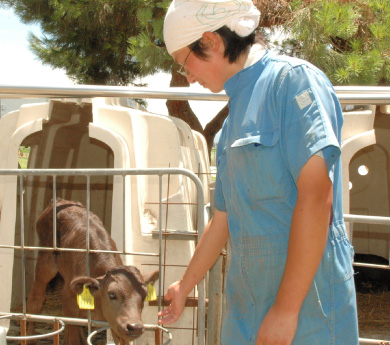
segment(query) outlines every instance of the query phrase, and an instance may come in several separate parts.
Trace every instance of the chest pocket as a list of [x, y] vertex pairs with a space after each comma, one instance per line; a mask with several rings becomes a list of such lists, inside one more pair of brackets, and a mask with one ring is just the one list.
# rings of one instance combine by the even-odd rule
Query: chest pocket
[[285, 197], [286, 193], [286, 179], [288, 175], [286, 170], [279, 143], [279, 131], [270, 131], [261, 134], [253, 133], [241, 138], [236, 139], [227, 150], [227, 163], [230, 176], [234, 178], [239, 192], [250, 198], [252, 202], [280, 199]]
[[252, 135], [235, 140], [231, 146], [232, 148], [245, 146], [247, 145], [251, 145], [258, 146], [262, 145], [266, 147], [271, 147], [275, 145], [278, 141], [279, 140], [279, 136], [277, 132], [269, 132], [264, 134]]

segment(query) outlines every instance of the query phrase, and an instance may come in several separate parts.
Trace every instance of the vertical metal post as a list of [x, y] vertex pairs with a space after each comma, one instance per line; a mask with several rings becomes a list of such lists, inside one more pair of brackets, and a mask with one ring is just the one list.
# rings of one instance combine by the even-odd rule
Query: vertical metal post
[[[20, 335], [24, 337], [25, 336], [27, 335], [26, 328], [27, 330], [27, 322], [25, 318], [24, 318], [20, 320]], [[23, 345], [27, 345], [27, 340], [22, 339], [20, 344]]]
[[[159, 174], [159, 215], [158, 220], [159, 240], [159, 270], [161, 276], [162, 268], [162, 176], [163, 175]], [[158, 308], [158, 312], [162, 311], [161, 310], [161, 296], [163, 296], [162, 285], [162, 279], [159, 279], [159, 289]]]
[[[86, 217], [86, 248], [87, 252], [86, 253], [86, 262], [87, 276], [90, 276], [90, 224], [89, 220], [90, 204], [90, 174], [85, 177], [87, 178], [86, 203], [87, 214]], [[91, 311], [92, 310], [88, 309], [88, 334], [90, 334], [92, 330], [91, 329]]]
[[[208, 300], [209, 298], [208, 307], [207, 330], [207, 345], [218, 345], [222, 342], [220, 338], [222, 325], [223, 303], [223, 258], [221, 255], [216, 262], [210, 270], [209, 274], [208, 285]], [[211, 218], [214, 214], [214, 187], [210, 187], [210, 210]]]
[[24, 185], [23, 180], [24, 178], [22, 174], [19, 178], [20, 186], [19, 184], [20, 192], [20, 212], [21, 240], [21, 250], [22, 272], [22, 290], [23, 310], [23, 314], [26, 314], [26, 265], [25, 248], [24, 250], [25, 244], [25, 238], [24, 217], [24, 208], [23, 195]]
[[[59, 333], [53, 336], [53, 345], [59, 345]], [[53, 331], [55, 331], [59, 330], [59, 321], [57, 320], [55, 320], [53, 324]]]
[[[122, 198], [123, 208], [122, 219], [123, 227], [122, 231], [123, 237], [123, 252], [125, 252], [127, 247], [126, 246], [126, 203], [126, 185], [125, 187], [126, 181], [126, 176], [128, 175], [122, 175]], [[115, 176], [113, 176], [113, 181], [115, 178]]]
[[[198, 345], [205, 345], [205, 322], [206, 308], [205, 303], [206, 299], [205, 288], [205, 278], [202, 278], [198, 285]], [[197, 203], [198, 233], [199, 239], [202, 235], [204, 230], [204, 208], [203, 187], [198, 177], [198, 180], [192, 179], [197, 188]]]
[[[25, 240], [24, 217], [24, 210], [23, 195], [24, 185], [23, 180], [24, 178], [22, 174], [19, 178], [20, 205], [20, 215], [21, 237], [21, 250], [22, 272], [22, 290], [23, 310], [23, 314], [26, 315], [26, 277], [26, 265], [25, 248], [24, 250], [25, 244]], [[22, 336], [26, 336], [26, 327], [27, 323], [25, 318], [20, 320], [20, 330]], [[20, 345], [25, 345], [27, 344], [26, 340], [22, 340]]]
[[162, 331], [158, 328], [156, 328], [155, 331], [155, 345], [161, 345], [162, 343]]
[[87, 212], [86, 219], [86, 262], [86, 268], [87, 276], [90, 276], [90, 256], [89, 258], [90, 252], [90, 225], [89, 221], [90, 203], [90, 174], [85, 177], [87, 178], [86, 203], [86, 208]]
[[54, 175], [52, 176], [53, 180], [53, 249], [56, 250], [57, 248], [57, 221], [56, 202], [56, 175]]

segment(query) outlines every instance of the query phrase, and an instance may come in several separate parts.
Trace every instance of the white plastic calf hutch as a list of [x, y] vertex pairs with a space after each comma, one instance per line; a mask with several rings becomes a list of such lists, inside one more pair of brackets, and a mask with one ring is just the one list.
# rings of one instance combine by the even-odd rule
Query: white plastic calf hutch
[[[28, 104], [0, 119], [0, 135], [2, 142], [0, 149], [0, 169], [18, 169], [18, 150], [20, 146], [27, 146], [31, 148], [27, 169], [122, 169], [177, 168], [186, 169], [197, 175], [202, 183], [203, 205], [197, 205], [197, 192], [195, 184], [188, 177], [178, 174], [167, 174], [161, 177], [162, 186], [160, 191], [158, 175], [104, 176], [90, 176], [90, 209], [100, 217], [121, 251], [136, 255], [124, 255], [124, 262], [138, 267], [143, 272], [157, 269], [159, 262], [158, 257], [148, 253], [159, 253], [158, 226], [159, 218], [164, 233], [161, 284], [164, 292], [169, 284], [181, 276], [192, 255], [196, 242], [198, 226], [198, 207], [204, 208], [209, 202], [210, 169], [205, 139], [198, 133], [191, 130], [187, 124], [178, 119], [152, 114], [120, 105], [121, 100], [98, 98], [78, 100], [73, 99], [55, 100], [41, 104]], [[23, 192], [24, 246], [38, 246], [34, 223], [53, 197], [53, 179], [49, 176], [30, 176], [26, 178], [21, 192], [15, 176], [0, 176], [0, 227], [1, 245], [21, 245], [19, 193]], [[20, 251], [2, 248], [0, 252], [0, 273], [3, 280], [11, 283], [0, 285], [0, 311], [7, 312], [22, 304]], [[58, 176], [55, 182], [57, 195], [68, 200], [76, 200], [86, 204], [86, 178], [81, 175], [69, 176]], [[197, 342], [197, 314], [195, 308], [186, 308], [184, 316], [171, 331], [173, 339], [171, 344], [189, 344]], [[34, 276], [36, 250], [26, 252], [26, 283], [28, 292]], [[147, 324], [157, 324], [157, 307], [150, 307], [146, 302], [142, 320]], [[146, 332], [135, 344], [155, 344], [154, 332]], [[161, 211], [159, 202], [160, 192], [162, 196]]]

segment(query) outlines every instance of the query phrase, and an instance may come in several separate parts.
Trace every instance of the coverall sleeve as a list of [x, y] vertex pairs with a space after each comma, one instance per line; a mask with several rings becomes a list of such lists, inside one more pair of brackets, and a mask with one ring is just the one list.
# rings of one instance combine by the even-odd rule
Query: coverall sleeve
[[317, 152], [322, 151], [327, 167], [330, 179], [333, 181], [333, 175], [334, 165], [341, 153], [340, 144], [341, 127], [343, 120], [341, 108], [333, 87], [325, 76], [320, 72], [306, 65], [298, 65], [291, 68], [286, 74], [280, 85], [278, 92], [278, 98], [285, 100], [285, 109], [282, 109], [282, 137], [286, 161], [293, 177], [296, 182], [302, 168], [310, 157]]

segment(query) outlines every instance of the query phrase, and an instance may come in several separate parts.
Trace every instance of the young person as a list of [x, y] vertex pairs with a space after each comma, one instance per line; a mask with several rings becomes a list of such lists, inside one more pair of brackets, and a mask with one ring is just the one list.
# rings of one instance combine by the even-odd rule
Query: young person
[[340, 139], [343, 120], [341, 108], [332, 86], [324, 74], [311, 64], [301, 60], [273, 55], [254, 42], [260, 14], [250, 0], [205, 0], [199, 1], [173, 0], [167, 13], [164, 25], [164, 36], [167, 49], [190, 83], [197, 82], [215, 93], [224, 89], [229, 97], [229, 115], [223, 126], [217, 150], [217, 178], [215, 192], [215, 215], [206, 228], [197, 246], [192, 259], [182, 278], [170, 286], [165, 296], [172, 304], [159, 314], [161, 323], [168, 324], [175, 322], [181, 316], [187, 296], [213, 264], [228, 240], [231, 247], [231, 258], [226, 287], [227, 310], [222, 331], [222, 345], [261, 345], [284, 344], [305, 345], [358, 344], [357, 312], [352, 263], [353, 250], [347, 237], [343, 219], [340, 150]]

